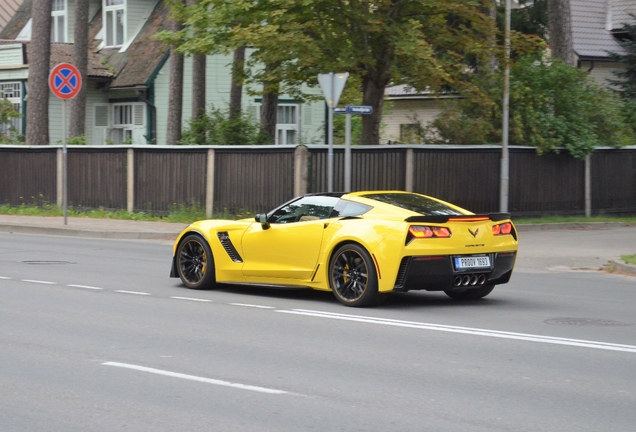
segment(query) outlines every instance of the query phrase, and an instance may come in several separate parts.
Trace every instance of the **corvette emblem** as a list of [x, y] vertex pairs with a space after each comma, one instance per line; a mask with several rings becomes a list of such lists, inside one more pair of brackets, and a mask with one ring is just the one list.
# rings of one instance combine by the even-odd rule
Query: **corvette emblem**
[[472, 236], [476, 238], [477, 233], [478, 235], [479, 229], [476, 229], [474, 232], [470, 229], [468, 229], [468, 230]]

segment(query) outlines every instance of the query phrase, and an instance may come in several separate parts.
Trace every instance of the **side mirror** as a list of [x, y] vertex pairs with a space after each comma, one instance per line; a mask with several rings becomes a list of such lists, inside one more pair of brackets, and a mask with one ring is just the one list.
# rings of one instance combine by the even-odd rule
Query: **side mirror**
[[255, 217], [255, 221], [261, 223], [263, 229], [265, 230], [269, 228], [271, 226], [270, 225], [267, 221], [267, 214], [257, 214]]

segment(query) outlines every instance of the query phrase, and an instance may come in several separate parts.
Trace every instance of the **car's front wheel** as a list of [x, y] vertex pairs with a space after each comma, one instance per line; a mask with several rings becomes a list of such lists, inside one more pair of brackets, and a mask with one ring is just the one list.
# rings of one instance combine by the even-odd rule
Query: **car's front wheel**
[[452, 290], [444, 291], [448, 296], [454, 299], [461, 300], [471, 300], [483, 298], [492, 292], [495, 286], [493, 285], [486, 285], [481, 287], [464, 290], [462, 291]]
[[196, 289], [201, 290], [214, 288], [215, 282], [215, 271], [213, 257], [209, 246], [203, 238], [195, 234], [190, 234], [181, 242], [177, 250], [176, 258], [178, 273], [180, 278], [185, 286], [191, 289]]
[[358, 307], [369, 306], [377, 304], [380, 296], [378, 289], [378, 281], [376, 269], [370, 254], [362, 247], [356, 244], [345, 244], [339, 248], [334, 252], [330, 261], [329, 272], [329, 278], [330, 286], [336, 298], [344, 305]]

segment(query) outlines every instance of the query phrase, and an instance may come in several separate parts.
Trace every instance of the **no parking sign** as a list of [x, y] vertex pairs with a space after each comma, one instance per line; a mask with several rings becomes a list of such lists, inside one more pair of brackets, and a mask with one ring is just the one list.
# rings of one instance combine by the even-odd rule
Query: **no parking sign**
[[57, 97], [65, 100], [74, 98], [79, 92], [82, 86], [82, 80], [81, 75], [76, 67], [68, 63], [61, 63], [54, 67], [49, 76], [49, 86], [53, 94]]

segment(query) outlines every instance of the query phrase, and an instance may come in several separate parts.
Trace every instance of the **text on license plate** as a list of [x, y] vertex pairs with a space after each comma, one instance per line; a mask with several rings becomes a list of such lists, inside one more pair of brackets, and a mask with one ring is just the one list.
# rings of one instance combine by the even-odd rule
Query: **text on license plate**
[[476, 257], [455, 257], [455, 267], [458, 269], [469, 268], [473, 268], [490, 267], [490, 260], [488, 256], [478, 256]]

